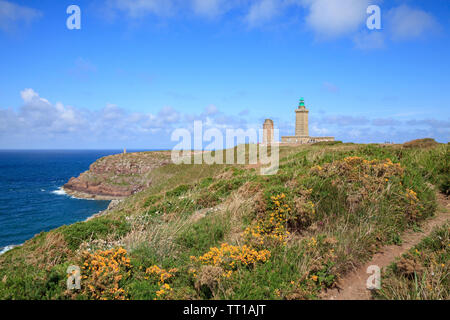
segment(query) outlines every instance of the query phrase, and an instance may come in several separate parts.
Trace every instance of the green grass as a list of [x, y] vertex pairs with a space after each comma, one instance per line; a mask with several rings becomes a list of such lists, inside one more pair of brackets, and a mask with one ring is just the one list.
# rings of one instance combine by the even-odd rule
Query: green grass
[[225, 235], [230, 230], [230, 222], [225, 219], [221, 216], [215, 216], [211, 218], [202, 218], [181, 233], [176, 240], [178, 244], [180, 244], [185, 252], [189, 254], [189, 256], [194, 255], [199, 255], [208, 250], [212, 246], [216, 246], [223, 240]]
[[98, 217], [100, 218], [93, 219], [86, 222], [81, 222], [68, 226], [63, 226], [57, 230], [62, 233], [68, 246], [72, 250], [76, 250], [84, 241], [104, 238], [108, 235], [112, 234], [118, 238], [126, 234], [129, 230], [129, 228], [124, 220], [124, 219], [115, 220], [105, 217]]

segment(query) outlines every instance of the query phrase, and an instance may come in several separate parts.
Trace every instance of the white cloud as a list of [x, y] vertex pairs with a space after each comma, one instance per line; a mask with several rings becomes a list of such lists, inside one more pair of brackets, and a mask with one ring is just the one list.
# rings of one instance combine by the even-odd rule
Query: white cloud
[[158, 113], [158, 117], [157, 117], [163, 125], [166, 124], [171, 124], [176, 123], [180, 121], [181, 117], [180, 113], [178, 112], [173, 108], [169, 106], [164, 106]]
[[116, 17], [118, 12], [125, 13], [126, 17], [132, 19], [138, 19], [149, 15], [153, 15], [159, 17], [166, 17], [179, 16], [189, 14], [208, 19], [212, 19], [220, 16], [235, 8], [241, 8], [246, 3], [252, 0], [105, 0], [105, 6], [108, 8], [106, 14], [110, 18]]
[[435, 30], [438, 28], [438, 24], [432, 15], [422, 10], [412, 8], [406, 5], [402, 5], [393, 9], [388, 12], [386, 17], [387, 23], [387, 29], [394, 40], [405, 40], [417, 38]]
[[366, 18], [366, 10], [369, 4], [369, 0], [303, 0], [302, 2], [309, 10], [306, 20], [308, 25], [316, 34], [320, 38], [332, 38], [348, 34], [356, 31], [363, 26]]
[[115, 8], [119, 10], [124, 12], [130, 18], [140, 18], [149, 14], [153, 14], [159, 16], [167, 16], [173, 14], [175, 9], [175, 1], [171, 0], [113, 0], [105, 2], [111, 8]]
[[236, 1], [230, 0], [192, 0], [192, 8], [195, 14], [209, 18], [213, 18], [223, 14], [238, 4]]
[[391, 118], [378, 118], [371, 121], [374, 126], [381, 126], [379, 127], [388, 126], [397, 126], [401, 124], [401, 122], [395, 119]]
[[212, 105], [208, 106], [205, 110], [205, 114], [208, 116], [215, 115], [219, 113], [219, 112], [218, 108], [214, 105]]
[[359, 49], [363, 50], [380, 49], [385, 47], [385, 36], [383, 32], [375, 31], [362, 31], [355, 36], [354, 36], [353, 40], [356, 48]]
[[33, 101], [34, 100], [41, 100], [45, 102], [49, 102], [47, 100], [43, 99], [41, 99], [37, 93], [32, 89], [31, 88], [27, 88], [20, 92], [21, 96], [25, 103], [29, 103]]
[[16, 114], [16, 117], [11, 118], [11, 121], [16, 122], [17, 127], [28, 128], [34, 130], [39, 129], [40, 130], [44, 127], [50, 132], [61, 132], [67, 130], [72, 130], [74, 126], [82, 125], [84, 122], [82, 113], [70, 106], [65, 106], [61, 103], [57, 103], [53, 105], [46, 99], [42, 98], [32, 89], [26, 89], [21, 92], [21, 94], [24, 104]]
[[248, 13], [245, 19], [250, 27], [255, 27], [267, 22], [271, 20], [280, 13], [281, 7], [283, 2], [279, 0], [259, 0], [253, 4], [250, 8]]
[[62, 147], [119, 147], [124, 141], [128, 144], [144, 146], [148, 144], [152, 145], [167, 146], [171, 145], [170, 134], [175, 128], [191, 128], [194, 120], [201, 120], [209, 126], [223, 129], [230, 128], [246, 128], [247, 122], [237, 117], [225, 115], [216, 106], [210, 105], [201, 114], [183, 114], [169, 106], [163, 107], [156, 113], [130, 112], [113, 104], [107, 104], [104, 108], [95, 111], [69, 106], [59, 102], [54, 104], [43, 98], [33, 89], [25, 89], [20, 93], [24, 104], [18, 109], [0, 109], [0, 147], [7, 148], [20, 146], [24, 148], [43, 147], [53, 148]]
[[369, 120], [365, 117], [360, 116], [358, 117], [354, 116], [342, 115], [332, 115], [324, 117], [321, 121], [321, 123], [326, 124], [342, 126], [360, 126], [365, 125], [369, 123]]
[[19, 5], [8, 1], [0, 0], [0, 30], [6, 32], [10, 32], [14, 31], [21, 25], [27, 25], [42, 16], [41, 12], [35, 9], [24, 6]]
[[450, 129], [450, 117], [447, 121], [445, 120], [428, 119], [420, 120], [411, 120], [407, 122], [408, 125], [415, 126], [427, 126], [431, 128], [448, 129]]
[[310, 129], [312, 137], [313, 136], [325, 136], [329, 134], [330, 134], [330, 130], [326, 128], [321, 128], [316, 125], [317, 124], [312, 124]]
[[276, 18], [295, 10], [300, 7], [304, 7], [304, 24], [298, 28], [306, 27], [315, 34], [317, 40], [331, 40], [343, 37], [352, 39], [357, 49], [367, 50], [385, 48], [388, 39], [399, 40], [405, 40], [419, 37], [439, 28], [438, 23], [432, 15], [422, 10], [412, 8], [407, 5], [401, 5], [386, 12], [382, 11], [382, 30], [370, 31], [366, 28], [366, 21], [369, 16], [367, 12], [368, 5], [384, 3], [382, 0], [107, 0], [106, 5], [115, 13], [120, 12], [131, 18], [139, 18], [151, 14], [161, 17], [168, 16], [178, 17], [187, 13], [200, 17], [210, 19], [218, 17], [236, 9], [238, 18], [242, 13], [245, 24], [251, 28], [259, 27], [274, 23]]

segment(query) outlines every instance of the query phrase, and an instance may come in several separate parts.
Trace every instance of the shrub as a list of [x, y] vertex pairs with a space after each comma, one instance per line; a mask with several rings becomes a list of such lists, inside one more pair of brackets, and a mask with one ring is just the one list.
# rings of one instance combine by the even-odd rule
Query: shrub
[[219, 198], [223, 198], [228, 196], [232, 193], [231, 192], [238, 189], [248, 181], [245, 177], [235, 177], [235, 178], [228, 180], [219, 180], [213, 184], [209, 186], [208, 191], [216, 194]]
[[162, 195], [156, 194], [158, 195], [152, 195], [148, 197], [145, 201], [143, 205], [144, 208], [146, 208], [150, 206], [155, 204], [162, 199]]
[[212, 177], [209, 177], [202, 179], [199, 184], [199, 188], [206, 188], [213, 183], [214, 179]]
[[132, 268], [130, 260], [127, 256], [127, 251], [122, 248], [117, 248], [103, 251], [100, 250], [93, 253], [86, 251], [82, 253], [82, 293], [92, 299], [105, 300], [125, 300], [129, 294], [122, 288], [123, 281], [130, 277]]
[[220, 202], [220, 198], [218, 194], [213, 192], [204, 191], [198, 195], [195, 201], [195, 203], [199, 209], [204, 208], [211, 208], [215, 206]]
[[[332, 193], [335, 198], [330, 200], [334, 202], [329, 204], [332, 206], [342, 203], [346, 211], [353, 213], [357, 211], [370, 201], [374, 202], [375, 198], [379, 198], [383, 191], [394, 186], [400, 188], [400, 180], [404, 175], [404, 168], [398, 163], [394, 163], [388, 158], [385, 160], [368, 160], [361, 157], [353, 156], [321, 165], [317, 165], [311, 168], [311, 173], [321, 179], [323, 183], [319, 184], [320, 192], [318, 197], [321, 201], [321, 205], [327, 204], [328, 199]], [[338, 199], [344, 197], [345, 201]]]
[[178, 197], [184, 194], [193, 188], [189, 185], [180, 185], [170, 191], [166, 192], [166, 196], [169, 197]]
[[287, 215], [290, 213], [291, 209], [285, 202], [285, 194], [274, 196], [271, 199], [275, 208], [267, 213], [264, 217], [260, 218], [256, 223], [249, 227], [243, 232], [250, 244], [257, 246], [269, 245], [273, 241], [285, 244], [288, 234], [289, 236], [289, 231], [287, 231], [287, 224], [288, 220]]
[[295, 206], [293, 211], [289, 218], [289, 224], [291, 228], [295, 230], [300, 231], [309, 227], [317, 217], [315, 205], [311, 200], [309, 200], [313, 189], [306, 190], [302, 189], [297, 196], [294, 201]]
[[316, 146], [331, 146], [340, 144], [344, 143], [341, 141], [320, 141], [322, 142], [317, 142], [312, 145]]
[[219, 286], [224, 273], [223, 269], [221, 267], [206, 265], [200, 268], [198, 275], [194, 272], [193, 273], [196, 280], [194, 286], [198, 293], [208, 299], [212, 298], [216, 293]]
[[177, 238], [177, 242], [190, 251], [194, 254], [200, 253], [223, 240], [225, 234], [229, 228], [229, 223], [228, 223], [219, 217], [211, 217], [207, 219], [205, 218], [200, 220], [181, 233], [181, 235]]
[[173, 290], [168, 282], [174, 277], [176, 272], [179, 270], [175, 268], [168, 270], [163, 269], [156, 265], [154, 265], [146, 269], [146, 279], [158, 284], [161, 287], [156, 292], [156, 299], [163, 299], [167, 297]]
[[450, 177], [448, 176], [446, 176], [442, 178], [442, 181], [439, 186], [439, 190], [444, 194], [448, 196], [450, 195]]
[[408, 148], [429, 148], [437, 146], [438, 144], [434, 139], [430, 138], [425, 138], [423, 139], [419, 139], [410, 141], [403, 144], [403, 147]]
[[199, 262], [200, 264], [221, 267], [224, 271], [223, 276], [227, 277], [231, 276], [233, 271], [237, 270], [240, 266], [249, 267], [254, 265], [258, 262], [266, 262], [270, 256], [270, 252], [267, 250], [261, 250], [259, 251], [246, 245], [240, 246], [234, 246], [224, 242], [220, 247], [213, 247], [206, 253], [198, 257], [192, 256], [191, 259], [195, 262]]
[[99, 217], [88, 221], [76, 223], [72, 225], [61, 227], [59, 230], [62, 234], [68, 246], [72, 250], [76, 250], [83, 241], [99, 239], [113, 233], [117, 237], [125, 235], [129, 230], [129, 228], [125, 221], [121, 220], [115, 220], [105, 217]]

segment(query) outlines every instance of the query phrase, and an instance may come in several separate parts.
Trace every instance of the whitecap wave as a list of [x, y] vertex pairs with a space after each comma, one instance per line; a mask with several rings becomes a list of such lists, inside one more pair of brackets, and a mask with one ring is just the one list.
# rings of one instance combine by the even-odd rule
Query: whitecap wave
[[53, 194], [60, 195], [65, 195], [63, 196], [67, 195], [67, 194], [61, 186], [60, 188], [59, 188], [56, 190], [52, 191]]
[[14, 248], [15, 247], [17, 246], [15, 245], [7, 245], [9, 246], [1, 247], [0, 250], [0, 255], [1, 255]]
[[53, 194], [61, 196], [66, 196], [72, 198], [70, 199], [82, 200], [93, 201], [97, 201], [98, 199], [93, 198], [89, 198], [77, 197], [74, 195], [67, 194], [67, 193], [63, 188], [63, 187], [58, 188], [58, 189], [51, 192]]

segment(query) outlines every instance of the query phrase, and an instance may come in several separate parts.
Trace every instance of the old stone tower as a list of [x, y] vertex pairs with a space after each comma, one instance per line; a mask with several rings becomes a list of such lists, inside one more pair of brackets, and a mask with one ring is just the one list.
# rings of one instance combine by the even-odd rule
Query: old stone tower
[[309, 110], [307, 110], [305, 106], [304, 99], [302, 98], [301, 97], [300, 102], [298, 108], [295, 110], [296, 114], [295, 136], [300, 137], [308, 137], [309, 135], [309, 131], [308, 126], [309, 128], [308, 120]]
[[268, 145], [273, 143], [274, 139], [274, 124], [272, 120], [270, 119], [266, 119], [263, 125], [263, 144], [267, 144]]

